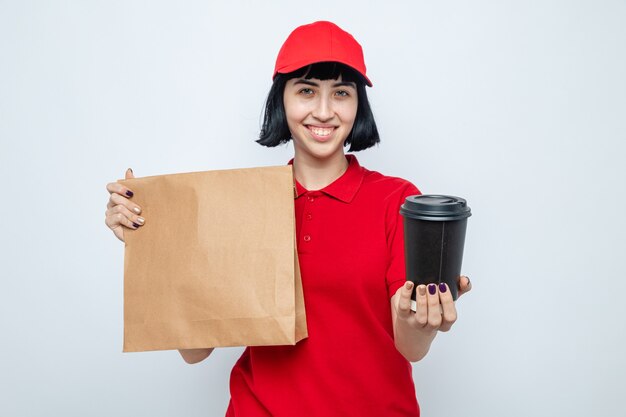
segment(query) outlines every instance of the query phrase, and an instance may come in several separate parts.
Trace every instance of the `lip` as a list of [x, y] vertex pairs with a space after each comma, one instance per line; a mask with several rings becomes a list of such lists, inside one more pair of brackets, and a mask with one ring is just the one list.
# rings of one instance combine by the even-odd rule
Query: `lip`
[[[331, 139], [336, 129], [336, 126], [330, 125], [306, 125], [307, 130], [309, 131], [312, 137], [316, 140], [321, 142], [325, 142]], [[322, 131], [327, 131], [330, 130], [328, 134], [320, 135], [319, 132]], [[314, 132], [317, 131], [318, 133]]]

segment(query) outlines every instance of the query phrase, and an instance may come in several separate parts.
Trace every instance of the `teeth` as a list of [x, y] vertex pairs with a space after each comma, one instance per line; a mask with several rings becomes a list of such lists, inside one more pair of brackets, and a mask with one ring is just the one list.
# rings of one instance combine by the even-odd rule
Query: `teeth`
[[319, 136], [327, 136], [331, 134], [333, 130], [333, 128], [317, 128], [311, 127], [310, 130], [315, 134]]

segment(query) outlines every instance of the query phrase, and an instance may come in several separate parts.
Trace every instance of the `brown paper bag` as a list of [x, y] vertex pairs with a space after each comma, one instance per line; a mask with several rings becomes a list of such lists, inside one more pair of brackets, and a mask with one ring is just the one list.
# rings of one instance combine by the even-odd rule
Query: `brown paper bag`
[[272, 345], [294, 344], [307, 336], [303, 295], [295, 241], [293, 178], [291, 166], [282, 166], [200, 172], [146, 177], [119, 181], [134, 191], [133, 201], [141, 207], [147, 223], [136, 230], [125, 229], [124, 308], [124, 352], [137, 351], [235, 346]]

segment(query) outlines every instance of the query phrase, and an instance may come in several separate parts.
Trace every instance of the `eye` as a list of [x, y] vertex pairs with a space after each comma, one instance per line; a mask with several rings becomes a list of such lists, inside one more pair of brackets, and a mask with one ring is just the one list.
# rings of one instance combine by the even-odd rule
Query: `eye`
[[303, 88], [299, 90], [298, 93], [304, 95], [312, 95], [314, 93], [312, 89], [308, 88]]
[[338, 96], [342, 97], [346, 97], [350, 96], [350, 93], [348, 91], [344, 90], [339, 90], [334, 93]]

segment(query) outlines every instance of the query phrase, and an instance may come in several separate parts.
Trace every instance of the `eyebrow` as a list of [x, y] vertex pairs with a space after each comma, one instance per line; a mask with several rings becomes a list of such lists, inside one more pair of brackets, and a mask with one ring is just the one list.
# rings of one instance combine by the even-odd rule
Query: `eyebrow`
[[[333, 84], [333, 87], [347, 86], [349, 87], [356, 88], [356, 83], [352, 82], [345, 81], [341, 81]], [[319, 87], [319, 84], [315, 82], [305, 79], [299, 79], [293, 84], [303, 84], [312, 86]]]

